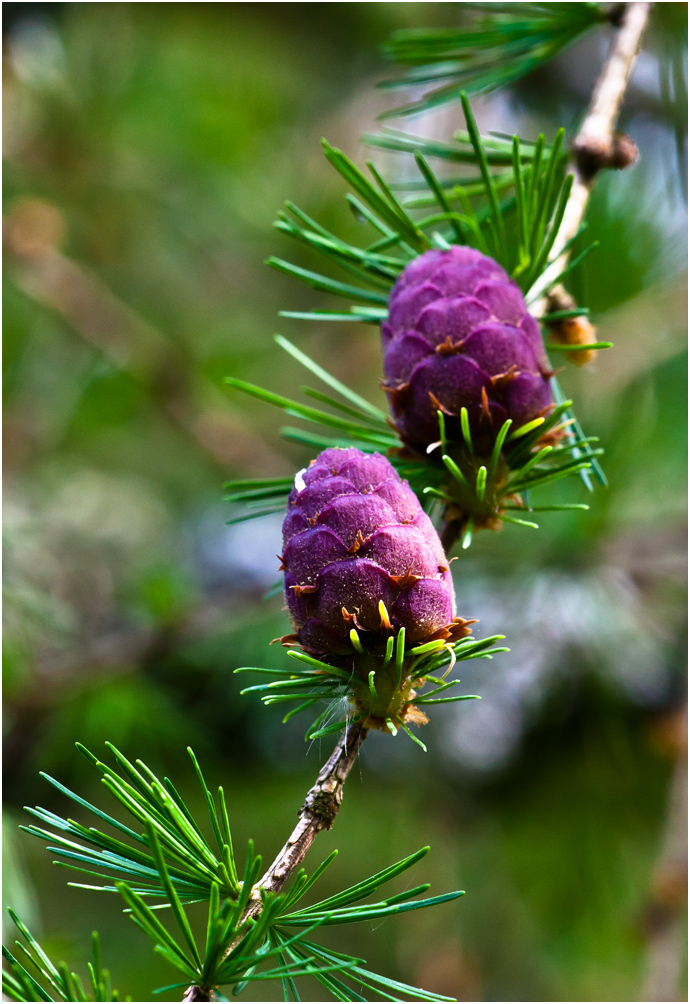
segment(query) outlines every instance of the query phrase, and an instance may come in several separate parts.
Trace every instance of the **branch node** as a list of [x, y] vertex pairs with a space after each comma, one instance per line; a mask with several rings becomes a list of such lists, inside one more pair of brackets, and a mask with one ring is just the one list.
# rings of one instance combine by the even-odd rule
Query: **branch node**
[[336, 794], [326, 791], [322, 791], [315, 794], [307, 799], [306, 807], [309, 812], [323, 828], [330, 829], [339, 810], [340, 802]]
[[572, 145], [572, 155], [578, 170], [584, 183], [590, 185], [599, 171], [606, 168], [619, 170], [624, 169], [636, 163], [639, 158], [638, 148], [630, 136], [624, 133], [617, 133], [612, 136], [578, 136]]

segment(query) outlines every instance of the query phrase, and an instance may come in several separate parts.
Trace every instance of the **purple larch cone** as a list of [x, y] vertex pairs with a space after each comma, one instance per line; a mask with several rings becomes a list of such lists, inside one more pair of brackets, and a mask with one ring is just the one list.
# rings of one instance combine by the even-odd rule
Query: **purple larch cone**
[[350, 631], [355, 628], [368, 652], [378, 652], [390, 636], [404, 626], [408, 642], [417, 643], [452, 632], [464, 623], [455, 616], [455, 598], [448, 562], [435, 529], [410, 488], [383, 456], [365, 454], [355, 448], [324, 450], [310, 466], [296, 476], [283, 526], [284, 548], [282, 558], [285, 575], [285, 597], [298, 642], [308, 651], [320, 657], [353, 655]]
[[514, 429], [546, 413], [553, 402], [549, 385], [550, 373], [537, 322], [529, 315], [521, 291], [494, 260], [471, 248], [455, 245], [446, 251], [432, 250], [421, 255], [406, 267], [390, 293], [388, 320], [381, 325], [385, 381], [394, 421], [403, 441], [422, 449], [439, 439], [438, 409], [448, 416], [447, 428], [451, 436], [459, 431], [458, 417], [466, 407], [473, 435], [489, 449], [504, 420], [511, 419]]

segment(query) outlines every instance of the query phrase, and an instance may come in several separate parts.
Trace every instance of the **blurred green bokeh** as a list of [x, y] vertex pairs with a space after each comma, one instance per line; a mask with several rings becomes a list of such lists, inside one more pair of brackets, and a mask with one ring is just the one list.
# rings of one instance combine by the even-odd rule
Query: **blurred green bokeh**
[[[38, 842], [15, 830], [25, 803], [65, 812], [68, 806], [37, 777], [43, 769], [102, 805], [106, 796], [72, 746], [76, 739], [99, 751], [106, 738], [170, 777], [201, 811], [184, 748], [192, 744], [211, 781], [227, 786], [237, 847], [252, 836], [266, 858], [276, 853], [330, 744], [304, 746], [301, 721], [280, 725], [280, 713], [240, 694], [236, 666], [285, 662], [269, 641], [287, 630], [280, 599], [261, 598], [277, 576], [279, 519], [226, 528], [221, 486], [229, 477], [289, 474], [309, 460], [307, 452], [280, 440], [277, 412], [223, 390], [228, 373], [292, 394], [303, 376], [271, 341], [278, 329], [373, 401], [378, 398], [378, 340], [373, 327], [304, 324], [275, 318], [279, 309], [303, 310], [319, 297], [261, 264], [270, 253], [287, 254], [287, 240], [270, 229], [278, 207], [288, 197], [323, 222], [350, 228], [339, 179], [320, 155], [322, 134], [363, 163], [359, 137], [391, 99], [373, 87], [386, 73], [377, 48], [394, 27], [452, 23], [462, 4], [377, 3], [113, 3], [5, 4], [5, 769], [6, 897], [79, 972], [91, 929], [98, 927], [116, 986], [137, 1000], [174, 978], [110, 897], [72, 888]], [[588, 238], [602, 242], [573, 277], [573, 289], [614, 348], [582, 371], [568, 366], [561, 379], [588, 434], [601, 435], [610, 487], [588, 496], [576, 481], [553, 488], [554, 500], [591, 502], [590, 513], [545, 514], [540, 532], [514, 527], [480, 537], [455, 565], [460, 614], [481, 617], [481, 634], [505, 633], [512, 651], [464, 678], [485, 699], [436, 716], [426, 729], [427, 757], [405, 739], [377, 736], [368, 739], [336, 825], [312, 851], [311, 868], [336, 845], [342, 851], [325, 884], [349, 883], [430, 842], [432, 851], [409, 881], [433, 881], [432, 892], [467, 889], [460, 902], [346, 932], [344, 947], [387, 974], [466, 1001], [614, 1001], [639, 999], [654, 937], [652, 875], [668, 829], [668, 787], [684, 732], [675, 708], [684, 700], [686, 480], [685, 217], [677, 128], [682, 87], [670, 103], [658, 81], [669, 39], [685, 30], [686, 4], [662, 4], [630, 89], [622, 123], [640, 146], [641, 162], [631, 173], [601, 178], [590, 206]], [[592, 37], [509, 92], [476, 103], [480, 127], [525, 135], [576, 125], [605, 49]], [[458, 109], [414, 121], [413, 131], [444, 138], [462, 121]], [[403, 168], [399, 156], [379, 152], [376, 159], [391, 176]], [[293, 260], [310, 267], [309, 252], [290, 247]]]

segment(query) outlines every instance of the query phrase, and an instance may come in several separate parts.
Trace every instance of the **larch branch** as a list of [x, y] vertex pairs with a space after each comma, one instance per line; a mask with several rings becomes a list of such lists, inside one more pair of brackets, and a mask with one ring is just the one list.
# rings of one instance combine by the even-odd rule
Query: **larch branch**
[[[537, 318], [552, 310], [566, 310], [576, 307], [575, 301], [562, 285], [553, 286], [547, 295], [542, 295], [566, 266], [570, 252], [569, 244], [580, 228], [596, 177], [602, 168], [623, 168], [633, 163], [637, 156], [636, 148], [628, 137], [616, 134], [615, 129], [627, 87], [652, 6], [652, 2], [631, 2], [623, 5], [616, 15], [617, 28], [582, 124], [572, 146], [567, 170], [574, 175], [574, 181], [553, 251], [555, 258], [530, 291], [537, 301], [530, 311]], [[442, 525], [442, 541], [447, 553], [456, 544], [461, 531], [460, 523], [446, 518]]]
[[[653, 4], [649, 2], [634, 2], [626, 4], [601, 73], [595, 86], [588, 110], [572, 146], [568, 172], [574, 174], [574, 181], [559, 232], [554, 245], [555, 259], [538, 281], [536, 290], [544, 290], [562, 272], [567, 263], [569, 251], [564, 249], [576, 235], [581, 225], [597, 174], [603, 167], [623, 168], [635, 161], [637, 154], [633, 143], [626, 136], [617, 136], [615, 130], [625, 93]], [[539, 316], [546, 312], [548, 298], [543, 298], [532, 312]]]

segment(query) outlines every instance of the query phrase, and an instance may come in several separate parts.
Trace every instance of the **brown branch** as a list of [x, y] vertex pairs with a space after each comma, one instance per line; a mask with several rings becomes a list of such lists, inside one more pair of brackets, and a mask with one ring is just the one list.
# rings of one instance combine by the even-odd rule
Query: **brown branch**
[[[359, 749], [367, 734], [367, 730], [360, 722], [348, 728], [319, 774], [315, 783], [309, 791], [299, 812], [298, 822], [289, 838], [258, 885], [266, 891], [279, 892], [287, 879], [302, 861], [318, 833], [325, 829], [330, 829], [342, 803], [344, 783], [355, 761]], [[247, 916], [254, 916], [259, 911], [260, 903], [257, 889], [257, 903], [249, 906]]]
[[[628, 136], [615, 134], [615, 128], [642, 37], [647, 24], [652, 2], [633, 2], [625, 5], [617, 23], [618, 27], [602, 70], [594, 89], [588, 110], [573, 144], [568, 169], [575, 177], [561, 226], [554, 245], [556, 258], [540, 278], [536, 289], [543, 290], [562, 272], [568, 260], [569, 251], [563, 250], [579, 231], [596, 177], [602, 168], [624, 168], [637, 160], [637, 150]], [[543, 298], [532, 311], [539, 317], [546, 312], [549, 298]]]
[[[342, 803], [344, 783], [356, 759], [358, 751], [367, 734], [367, 729], [360, 723], [349, 726], [329, 758], [320, 771], [314, 784], [308, 792], [298, 814], [298, 822], [290, 836], [267, 871], [255, 887], [239, 926], [258, 915], [262, 907], [261, 891], [279, 893], [289, 877], [302, 862], [318, 833], [325, 829], [330, 829]], [[190, 986], [182, 1001], [208, 1001], [215, 1000], [211, 989]], [[228, 953], [234, 946], [235, 942], [228, 947]]]

